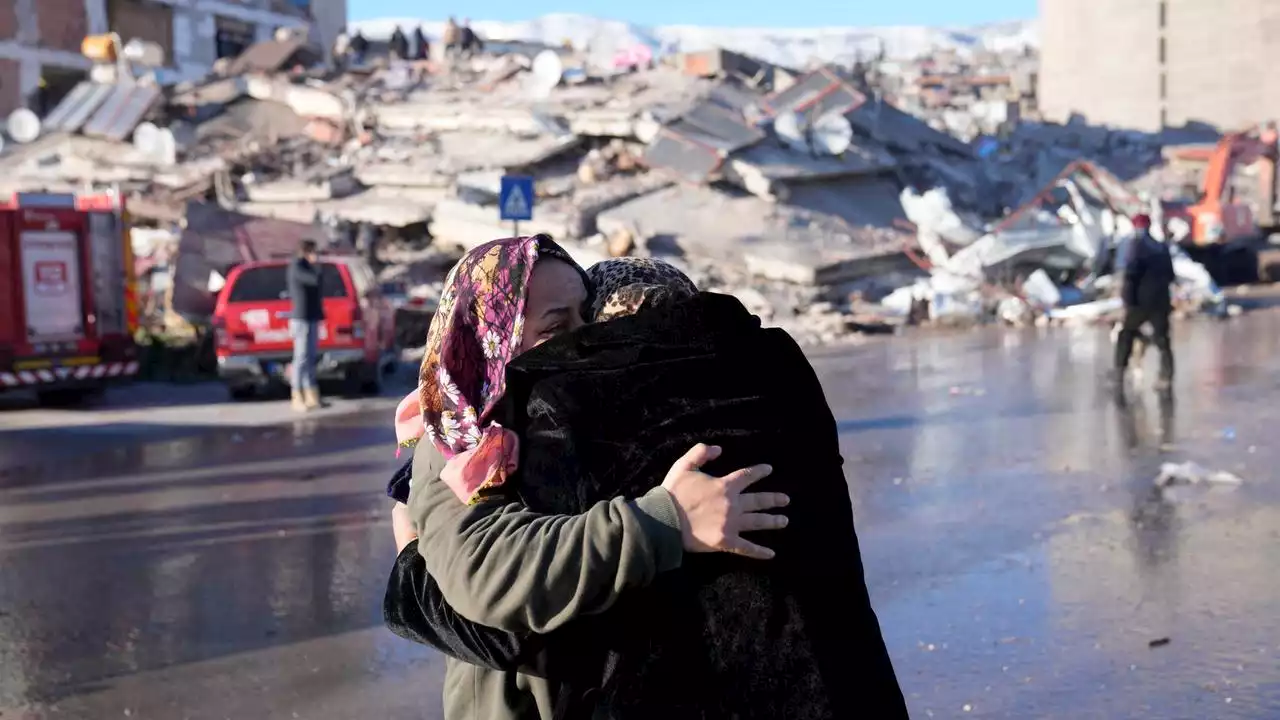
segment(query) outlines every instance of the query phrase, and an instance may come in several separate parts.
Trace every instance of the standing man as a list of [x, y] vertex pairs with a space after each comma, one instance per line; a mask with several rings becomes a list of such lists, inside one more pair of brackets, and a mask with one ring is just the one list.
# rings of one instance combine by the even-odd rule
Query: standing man
[[316, 374], [319, 329], [324, 316], [321, 288], [321, 270], [318, 259], [317, 244], [314, 240], [307, 239], [300, 243], [298, 255], [289, 265], [287, 271], [287, 289], [293, 307], [289, 323], [290, 333], [293, 340], [293, 357], [291, 378], [292, 388], [292, 406], [295, 411], [306, 411], [321, 407]]
[[397, 60], [406, 60], [410, 58], [409, 51], [409, 45], [408, 38], [398, 24], [394, 29], [389, 41], [389, 47], [392, 59]]
[[331, 49], [332, 61], [333, 65], [338, 72], [346, 72], [348, 64], [348, 55], [350, 48], [350, 38], [345, 27], [344, 27], [337, 36]]
[[422, 29], [421, 24], [414, 30], [414, 59], [421, 61], [425, 61], [430, 59], [430, 44]]
[[1122, 290], [1125, 309], [1124, 321], [1117, 340], [1115, 357], [1117, 382], [1123, 387], [1123, 377], [1131, 356], [1134, 343], [1144, 323], [1149, 323], [1152, 329], [1152, 340], [1159, 351], [1161, 367], [1155, 387], [1163, 392], [1171, 387], [1174, 370], [1174, 363], [1170, 341], [1170, 318], [1172, 310], [1171, 285], [1175, 280], [1171, 254], [1167, 244], [1151, 235], [1151, 218], [1146, 214], [1134, 217], [1135, 235], [1129, 245]]

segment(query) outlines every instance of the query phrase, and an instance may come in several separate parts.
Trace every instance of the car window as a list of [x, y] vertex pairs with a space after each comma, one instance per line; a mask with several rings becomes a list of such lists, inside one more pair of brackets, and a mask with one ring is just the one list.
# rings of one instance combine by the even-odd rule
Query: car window
[[[258, 302], [288, 300], [287, 279], [287, 266], [273, 265], [247, 269], [240, 274], [232, 287], [228, 298], [228, 302]], [[340, 273], [334, 264], [324, 263], [321, 267], [321, 295], [325, 298], [339, 298], [346, 297], [348, 293]]]
[[374, 280], [370, 269], [363, 262], [349, 262], [347, 265], [351, 272], [352, 279], [358, 295], [364, 296], [374, 287]]

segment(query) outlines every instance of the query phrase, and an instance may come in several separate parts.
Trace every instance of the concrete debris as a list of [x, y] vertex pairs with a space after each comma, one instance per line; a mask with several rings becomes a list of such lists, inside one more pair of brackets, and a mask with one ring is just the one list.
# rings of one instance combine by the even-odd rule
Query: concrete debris
[[[318, 237], [338, 250], [365, 253], [404, 308], [429, 313], [450, 263], [460, 250], [514, 232], [497, 212], [502, 176], [515, 173], [535, 178], [534, 219], [519, 223], [520, 233], [548, 232], [584, 264], [622, 255], [659, 256], [682, 265], [703, 287], [734, 293], [767, 322], [788, 328], [807, 343], [826, 343], [909, 324], [993, 321], [1015, 325], [1109, 319], [1117, 312], [1116, 287], [1132, 216], [1152, 204], [1131, 182], [1160, 166], [1169, 138], [1089, 126], [1082, 120], [1056, 126], [1035, 121], [1033, 56], [1015, 53], [929, 56], [911, 64], [864, 57], [847, 67], [785, 68], [723, 49], [673, 55], [643, 43], [604, 51], [497, 40], [457, 56], [412, 57], [377, 42], [331, 67], [298, 35], [256, 44], [202, 80], [164, 89], [148, 82], [84, 83], [47, 114], [44, 136], [29, 144], [11, 143], [0, 153], [3, 191], [117, 188], [128, 197], [141, 271], [161, 298], [154, 311], [198, 323], [211, 306], [210, 282], [246, 258], [288, 253], [299, 237]], [[1222, 291], [1199, 257], [1175, 250], [1180, 308], [1223, 310]], [[1181, 214], [1167, 223], [1168, 234], [1184, 237], [1191, 231]]]

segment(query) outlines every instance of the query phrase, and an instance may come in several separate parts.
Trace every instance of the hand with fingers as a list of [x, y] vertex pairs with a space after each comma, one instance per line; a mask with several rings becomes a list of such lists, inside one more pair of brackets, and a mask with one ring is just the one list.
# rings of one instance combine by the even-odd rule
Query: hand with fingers
[[771, 474], [772, 468], [767, 465], [759, 465], [739, 470], [722, 477], [714, 477], [701, 472], [699, 468], [719, 457], [722, 448], [698, 444], [673, 465], [662, 485], [672, 496], [679, 512], [685, 551], [691, 552], [729, 552], [757, 559], [771, 559], [774, 551], [741, 538], [743, 532], [786, 528], [788, 520], [785, 516], [761, 511], [785, 507], [789, 502], [789, 497], [781, 493], [744, 493], [746, 488]]

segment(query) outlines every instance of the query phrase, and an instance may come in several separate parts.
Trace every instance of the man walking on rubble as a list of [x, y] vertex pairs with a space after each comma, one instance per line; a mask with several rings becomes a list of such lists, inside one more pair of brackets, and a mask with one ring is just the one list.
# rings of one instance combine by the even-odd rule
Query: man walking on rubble
[[406, 60], [410, 59], [409, 50], [409, 42], [407, 37], [398, 24], [394, 29], [389, 41], [389, 47], [392, 59], [397, 60]]
[[459, 42], [461, 53], [464, 57], [471, 57], [483, 51], [483, 42], [471, 27], [471, 23], [469, 18], [464, 20], [459, 32]]
[[1115, 350], [1115, 368], [1117, 387], [1122, 389], [1124, 373], [1129, 363], [1134, 344], [1144, 324], [1150, 324], [1152, 331], [1151, 340], [1160, 353], [1160, 372], [1155, 388], [1166, 392], [1171, 386], [1174, 370], [1174, 362], [1170, 340], [1170, 320], [1172, 309], [1171, 285], [1175, 280], [1171, 253], [1166, 243], [1151, 234], [1151, 218], [1146, 214], [1134, 217], [1135, 234], [1130, 242], [1125, 265], [1122, 291], [1125, 313]]
[[306, 411], [321, 407], [316, 372], [320, 326], [324, 319], [323, 299], [321, 289], [321, 272], [316, 241], [308, 239], [300, 243], [298, 253], [287, 269], [287, 289], [292, 308], [289, 324], [290, 334], [293, 341], [293, 354], [291, 378], [292, 390], [291, 400], [293, 409], [297, 411]]
[[447, 21], [444, 27], [441, 39], [441, 43], [445, 49], [447, 56], [451, 58], [459, 52], [460, 29], [452, 15]]

